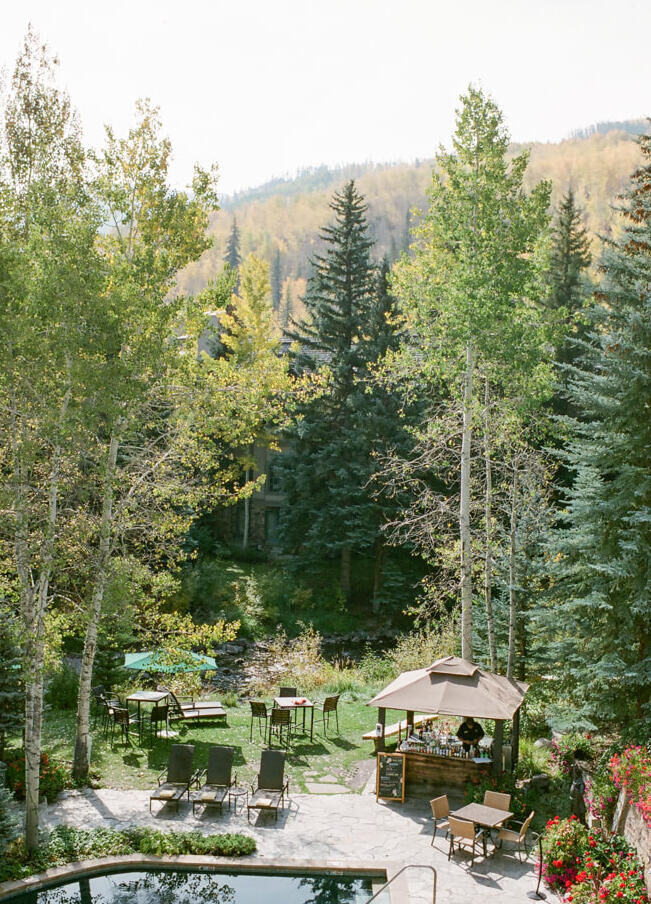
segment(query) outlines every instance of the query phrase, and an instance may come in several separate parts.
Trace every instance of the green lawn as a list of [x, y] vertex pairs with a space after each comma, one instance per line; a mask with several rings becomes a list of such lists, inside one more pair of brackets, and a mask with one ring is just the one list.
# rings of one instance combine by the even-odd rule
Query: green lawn
[[[341, 699], [339, 705], [340, 732], [338, 736], [331, 720], [328, 738], [324, 737], [321, 724], [315, 717], [314, 737], [296, 735], [288, 751], [287, 771], [292, 788], [305, 791], [305, 772], [317, 773], [307, 779], [316, 782], [321, 775], [337, 776], [341, 782], [352, 787], [349, 780], [351, 770], [358, 761], [374, 759], [373, 742], [361, 740], [361, 735], [375, 726], [377, 710], [367, 707], [362, 701]], [[121, 789], [146, 789], [156, 784], [156, 776], [166, 767], [169, 743], [158, 738], [153, 748], [139, 746], [136, 732], [130, 745], [124, 744], [116, 731], [113, 746], [104, 735], [99, 722], [93, 731], [92, 766], [97, 785]], [[235, 749], [234, 767], [240, 781], [251, 782], [258, 771], [261, 750], [267, 745], [259, 733], [257, 723], [253, 727], [253, 737], [250, 741], [250, 708], [247, 704], [227, 708], [228, 717], [225, 725], [174, 721], [172, 728], [180, 733], [176, 741], [195, 744], [195, 763], [200, 767], [206, 766], [209, 746], [216, 744], [232, 745]], [[74, 713], [51, 710], [44, 715], [43, 747], [61, 759], [71, 762], [74, 740]]]

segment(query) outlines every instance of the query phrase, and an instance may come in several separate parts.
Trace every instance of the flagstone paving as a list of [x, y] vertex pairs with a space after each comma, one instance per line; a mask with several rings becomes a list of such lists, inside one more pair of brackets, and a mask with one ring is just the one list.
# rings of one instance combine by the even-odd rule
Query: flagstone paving
[[[404, 804], [376, 802], [370, 780], [363, 794], [292, 794], [289, 806], [280, 812], [276, 823], [272, 814], [261, 814], [248, 825], [246, 808], [220, 813], [208, 809], [193, 816], [191, 806], [182, 803], [178, 814], [168, 805], [152, 804], [154, 812], [149, 814], [149, 792], [105, 789], [66, 792], [52, 805], [43, 805], [41, 816], [43, 827], [51, 827], [61, 823], [83, 827], [109, 826], [119, 828], [136, 825], [214, 833], [220, 831], [243, 832], [256, 838], [261, 867], [265, 860], [338, 862], [355, 861], [383, 867], [390, 861], [394, 869], [405, 864], [431, 864], [438, 872], [437, 902], [452, 904], [493, 902], [503, 904], [522, 902], [528, 891], [535, 889], [534, 860], [521, 864], [515, 855], [500, 852], [486, 859], [478, 856], [471, 872], [469, 855], [463, 852], [447, 862], [447, 843], [440, 833], [432, 847], [432, 819], [428, 802], [407, 800]], [[408, 879], [410, 904], [424, 904], [432, 901], [432, 880], [430, 871], [412, 870]]]

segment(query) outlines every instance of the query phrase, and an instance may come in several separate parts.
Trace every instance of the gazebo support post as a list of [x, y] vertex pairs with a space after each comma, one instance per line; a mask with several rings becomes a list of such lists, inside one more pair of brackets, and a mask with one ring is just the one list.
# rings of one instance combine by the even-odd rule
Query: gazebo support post
[[504, 720], [500, 719], [495, 720], [495, 727], [493, 743], [493, 775], [497, 777], [501, 776], [503, 770], [502, 765], [502, 752], [503, 738]]
[[512, 771], [515, 772], [517, 767], [519, 756], [520, 721], [520, 709], [519, 707], [513, 715], [512, 726]]
[[377, 737], [375, 742], [376, 752], [383, 752], [385, 749], [385, 735], [386, 713], [386, 708], [378, 708], [378, 724], [381, 724], [382, 728], [381, 735]]
[[406, 731], [406, 737], [410, 736], [409, 735], [409, 726], [414, 726], [414, 711], [406, 711], [406, 724], [407, 722]]

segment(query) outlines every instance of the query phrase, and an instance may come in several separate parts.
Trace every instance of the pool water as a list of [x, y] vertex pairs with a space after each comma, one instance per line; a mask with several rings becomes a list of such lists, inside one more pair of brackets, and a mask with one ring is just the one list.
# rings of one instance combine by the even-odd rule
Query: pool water
[[124, 872], [80, 879], [37, 892], [25, 892], [7, 900], [13, 904], [260, 904], [265, 901], [271, 904], [364, 904], [372, 895], [371, 879], [336, 876], [323, 874], [298, 876], [218, 873], [156, 870], [152, 871]]

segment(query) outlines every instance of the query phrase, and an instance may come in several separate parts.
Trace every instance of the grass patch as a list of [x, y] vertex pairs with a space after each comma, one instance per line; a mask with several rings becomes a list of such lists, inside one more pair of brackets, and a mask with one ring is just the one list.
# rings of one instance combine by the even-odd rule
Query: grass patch
[[[373, 742], [362, 741], [362, 734], [376, 726], [377, 711], [364, 704], [373, 695], [370, 690], [363, 694], [357, 689], [360, 699], [341, 699], [339, 705], [340, 734], [336, 735], [332, 721], [328, 738], [324, 736], [316, 710], [313, 740], [307, 735], [296, 735], [287, 753], [287, 773], [292, 790], [305, 791], [305, 772], [336, 774], [344, 782], [357, 763], [374, 757]], [[117, 732], [112, 746], [98, 723], [93, 732], [91, 767], [93, 785], [119, 789], [149, 789], [155, 786], [157, 777], [167, 764], [170, 743], [159, 738], [152, 747], [138, 745], [137, 733], [129, 745], [122, 743]], [[234, 766], [240, 782], [251, 783], [258, 772], [261, 752], [267, 745], [255, 723], [250, 737], [250, 706], [241, 704], [227, 708], [227, 724], [215, 724], [174, 722], [171, 727], [180, 734], [173, 742], [195, 744], [195, 766], [206, 767], [209, 747], [218, 743], [235, 747]], [[68, 711], [49, 710], [44, 716], [43, 745], [60, 760], [72, 761], [75, 726], [74, 714]], [[271, 708], [272, 701], [266, 698], [267, 706]], [[309, 712], [305, 713], [309, 725]]]

